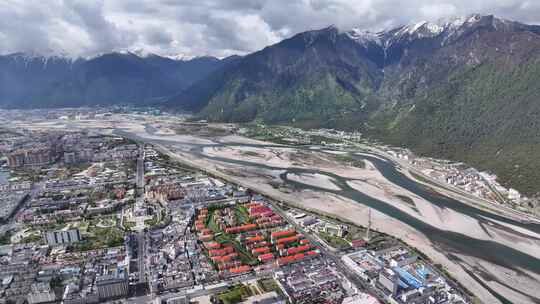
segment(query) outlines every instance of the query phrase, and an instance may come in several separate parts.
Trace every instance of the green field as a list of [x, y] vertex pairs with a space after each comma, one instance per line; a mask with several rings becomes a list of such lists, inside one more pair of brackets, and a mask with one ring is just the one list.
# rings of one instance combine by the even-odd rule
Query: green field
[[243, 151], [242, 154], [247, 156], [256, 157], [262, 157], [264, 156], [258, 153], [253, 151]]
[[73, 244], [73, 249], [76, 251], [83, 251], [92, 250], [100, 248], [112, 247], [121, 246], [124, 241], [124, 232], [116, 227], [101, 228], [101, 227], [90, 226], [87, 230], [87, 232], [82, 234], [83, 241]]
[[329, 245], [335, 248], [349, 247], [347, 246], [349, 246], [348, 242], [344, 239], [339, 237], [333, 236], [324, 232], [319, 232], [319, 236]]
[[257, 282], [257, 283], [261, 289], [265, 292], [268, 292], [275, 291], [279, 293], [281, 292], [281, 290], [279, 286], [274, 279], [270, 278], [267, 278], [263, 279], [259, 279]]
[[245, 206], [238, 205], [236, 206], [235, 207], [235, 214], [239, 223], [245, 224], [246, 223], [250, 223], [251, 221], [248, 211]]
[[344, 163], [348, 165], [353, 167], [362, 168], [362, 170], [366, 166], [364, 161], [360, 159], [357, 159], [348, 153], [346, 154], [339, 154], [334, 156], [334, 159], [339, 162]]
[[242, 300], [251, 296], [252, 294], [251, 290], [246, 286], [242, 284], [240, 284], [233, 287], [229, 290], [225, 292], [220, 294], [217, 296], [219, 300], [223, 302], [225, 304], [233, 304], [241, 302]]

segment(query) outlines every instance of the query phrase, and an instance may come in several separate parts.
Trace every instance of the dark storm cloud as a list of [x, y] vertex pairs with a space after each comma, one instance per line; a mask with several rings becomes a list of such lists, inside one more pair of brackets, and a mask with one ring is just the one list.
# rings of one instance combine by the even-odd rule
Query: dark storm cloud
[[0, 53], [23, 51], [47, 52], [51, 50], [63, 51], [75, 56], [88, 56], [113, 50], [131, 49], [170, 55], [181, 53], [188, 55], [207, 55], [225, 56], [236, 53], [242, 54], [256, 50], [302, 31], [324, 27], [333, 24], [344, 30], [354, 27], [376, 30], [422, 20], [430, 20], [473, 13], [494, 14], [501, 17], [528, 23], [538, 23], [540, 19], [540, 1], [536, 0], [382, 0], [271, 0], [121, 0], [108, 1], [100, 0], [2, 0], [0, 4]]

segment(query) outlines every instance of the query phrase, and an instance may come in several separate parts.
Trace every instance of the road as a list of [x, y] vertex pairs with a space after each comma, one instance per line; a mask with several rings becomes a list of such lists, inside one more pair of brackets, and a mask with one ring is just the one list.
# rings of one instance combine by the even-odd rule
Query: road
[[[146, 233], [143, 229], [137, 232], [138, 254], [138, 259], [139, 281], [142, 283], [147, 281], [146, 272], [145, 262], [146, 250]], [[141, 145], [139, 148], [139, 158], [137, 159], [137, 163], [136, 182], [138, 190], [137, 193], [136, 204], [142, 204], [144, 201], [144, 163], [144, 150]]]
[[0, 236], [7, 232], [13, 229], [18, 227], [20, 225], [15, 220], [20, 212], [25, 210], [28, 203], [32, 201], [35, 198], [37, 198], [44, 188], [44, 182], [37, 182], [33, 184], [31, 190], [27, 191], [26, 196], [20, 204], [20, 205], [16, 207], [9, 219], [4, 224], [0, 225]]
[[48, 191], [61, 191], [74, 190], [90, 188], [94, 188], [102, 186], [108, 186], [113, 185], [124, 184], [129, 183], [130, 184], [134, 182], [134, 180], [132, 179], [127, 179], [125, 180], [118, 181], [112, 182], [96, 183], [90, 184], [88, 183], [71, 186], [63, 186], [45, 187], [45, 185], [43, 185], [43, 189], [47, 190]]
[[137, 158], [137, 175], [136, 180], [137, 184], [137, 188], [139, 188], [139, 190], [144, 188], [144, 150], [141, 148], [139, 152], [139, 158]]
[[137, 231], [138, 257], [138, 262], [139, 278], [139, 282], [145, 282], [147, 281], [145, 269], [146, 244], [146, 240], [145, 233], [144, 231], [139, 231], [138, 233]]

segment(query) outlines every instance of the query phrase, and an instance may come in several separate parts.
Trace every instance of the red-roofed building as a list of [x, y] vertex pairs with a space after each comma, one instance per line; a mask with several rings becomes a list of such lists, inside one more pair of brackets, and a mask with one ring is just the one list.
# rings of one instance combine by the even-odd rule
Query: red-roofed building
[[228, 270], [232, 273], [238, 274], [239, 273], [243, 273], [247, 272], [251, 270], [251, 267], [247, 265], [242, 265], [244, 266], [233, 267], [235, 268], [231, 268]]
[[224, 249], [212, 249], [208, 251], [209, 255], [212, 256], [221, 256], [232, 253], [234, 252], [234, 248], [230, 246], [226, 247], [222, 248]]
[[366, 245], [368, 243], [365, 240], [361, 239], [353, 239], [355, 240], [351, 240], [350, 245], [353, 247], [362, 247]]
[[221, 248], [221, 244], [216, 242], [212, 242], [208, 243], [205, 243], [205, 247], [209, 249], [216, 249]]
[[246, 206], [246, 208], [250, 209], [248, 208], [258, 207], [262, 206], [262, 204], [257, 202], [250, 202], [252, 203], [248, 203]]
[[302, 253], [298, 253], [298, 254], [279, 257], [276, 262], [278, 266], [280, 266], [294, 262], [300, 261], [300, 260], [304, 259], [305, 255]]
[[226, 228], [225, 231], [227, 233], [236, 233], [248, 231], [258, 228], [256, 224], [247, 224], [245, 225], [238, 226]]
[[208, 242], [212, 240], [213, 240], [213, 235], [211, 234], [209, 235], [203, 235], [199, 236], [199, 238], [198, 239], [203, 242]]
[[271, 233], [271, 237], [272, 241], [276, 240], [277, 239], [290, 236], [296, 234], [296, 231], [293, 229], [289, 229], [285, 230], [275, 231]]
[[274, 259], [274, 255], [271, 253], [265, 253], [267, 254], [262, 254], [258, 256], [259, 261], [262, 262], [266, 262], [270, 261]]
[[255, 235], [257, 236], [248, 237], [246, 240], [246, 242], [252, 243], [253, 242], [259, 242], [264, 240], [264, 237], [260, 235]]
[[294, 257], [295, 261], [303, 259], [305, 256], [303, 253], [297, 253], [299, 254], [295, 254]]
[[249, 215], [257, 217], [264, 216], [264, 214], [273, 213], [271, 209], [269, 207], [265, 206], [254, 206], [249, 208]]
[[291, 255], [307, 251], [310, 249], [311, 249], [311, 245], [300, 245], [302, 246], [293, 247], [289, 248], [283, 251], [286, 251], [286, 255]]
[[282, 244], [294, 242], [298, 240], [299, 238], [299, 237], [295, 235], [293, 236], [282, 238], [277, 239], [276, 243], [279, 245], [280, 244]]
[[252, 250], [252, 254], [258, 256], [256, 255], [264, 254], [270, 252], [270, 248], [268, 247], [258, 247], [260, 248], [256, 248]]
[[278, 266], [280, 266], [285, 265], [294, 261], [295, 260], [294, 256], [285, 256], [283, 257], [279, 257], [276, 262]]
[[233, 258], [229, 256], [212, 256], [211, 258], [213, 262], [217, 263], [218, 262], [227, 262], [231, 260]]
[[197, 231], [200, 231], [206, 228], [203, 222], [204, 221], [196, 221], [195, 223], [195, 227]]
[[259, 242], [247, 245], [248, 248], [251, 249], [261, 247], [269, 246], [270, 244], [270, 243], [266, 241], [263, 241]]

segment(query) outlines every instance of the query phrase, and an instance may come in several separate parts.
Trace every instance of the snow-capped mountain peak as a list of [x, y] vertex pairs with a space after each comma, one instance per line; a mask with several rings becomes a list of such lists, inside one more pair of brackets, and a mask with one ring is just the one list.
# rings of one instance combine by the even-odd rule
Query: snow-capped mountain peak
[[13, 59], [16, 62], [24, 64], [26, 66], [37, 63], [43, 66], [44, 69], [47, 68], [47, 65], [53, 62], [57, 63], [61, 62], [63, 63], [72, 64], [80, 58], [71, 56], [66, 52], [62, 51], [48, 50], [44, 50], [42, 51], [35, 51], [19, 52], [7, 55]]
[[163, 57], [178, 61], [188, 61], [197, 58], [196, 56], [193, 56], [180, 53], [176, 53], [178, 54], [174, 54], [162, 55], [162, 57]]
[[375, 43], [387, 48], [396, 43], [402, 41], [412, 41], [418, 39], [438, 37], [444, 35], [442, 42], [448, 41], [448, 39], [457, 35], [466, 28], [472, 26], [486, 18], [491, 18], [491, 16], [484, 16], [476, 14], [466, 16], [441, 19], [435, 22], [427, 21], [422, 21], [401, 26], [391, 29], [376, 33], [355, 28], [346, 33], [351, 39], [365, 46], [369, 43]]
[[382, 46], [381, 33], [377, 33], [369, 31], [362, 30], [358, 28], [353, 28], [352, 30], [346, 33], [348, 37], [349, 37], [357, 42], [365, 45], [368, 43], [375, 43]]
[[399, 39], [403, 37], [410, 39], [414, 38], [418, 38], [433, 37], [439, 35], [443, 30], [444, 32], [444, 27], [437, 24], [425, 21], [422, 21], [417, 23], [409, 25], [404, 26], [392, 36]]
[[471, 15], [459, 17], [444, 18], [440, 19], [435, 23], [442, 27], [446, 29], [457, 29], [467, 24], [473, 24], [481, 20], [482, 16], [483, 15], [475, 14], [471, 14]]

